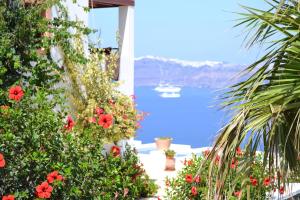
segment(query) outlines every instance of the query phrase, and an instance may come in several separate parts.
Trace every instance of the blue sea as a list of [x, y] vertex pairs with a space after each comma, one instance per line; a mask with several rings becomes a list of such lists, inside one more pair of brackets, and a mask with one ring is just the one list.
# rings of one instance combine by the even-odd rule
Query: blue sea
[[220, 110], [216, 99], [217, 93], [215, 90], [206, 88], [200, 88], [182, 87], [180, 98], [162, 98], [158, 92], [154, 90], [154, 87], [135, 87], [135, 93], [137, 98], [136, 100], [139, 110], [150, 113], [141, 124], [142, 128], [138, 130], [136, 139], [140, 140], [144, 143], [150, 143], [154, 142], [154, 138], [157, 137], [168, 136], [173, 138], [173, 143], [183, 144], [187, 144], [193, 147], [211, 146], [218, 131], [225, 122], [225, 115], [224, 111]]

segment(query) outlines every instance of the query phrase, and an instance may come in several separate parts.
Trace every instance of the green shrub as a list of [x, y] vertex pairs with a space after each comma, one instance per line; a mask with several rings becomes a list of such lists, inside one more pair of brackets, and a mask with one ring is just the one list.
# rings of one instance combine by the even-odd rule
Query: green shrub
[[[16, 97], [6, 94], [10, 98], [7, 105], [2, 105], [0, 109], [0, 152], [3, 156], [2, 163], [5, 159], [5, 164], [2, 168], [0, 162], [0, 196], [12, 194], [18, 199], [34, 199], [37, 195], [41, 184], [47, 180], [53, 173], [64, 178], [52, 183], [48, 182], [52, 188], [48, 195], [53, 199], [112, 199], [116, 194], [120, 195], [119, 199], [133, 199], [153, 194], [156, 190], [155, 185], [144, 172], [138, 161], [137, 157], [132, 150], [128, 149], [124, 152], [124, 156], [117, 156], [110, 154], [106, 157], [103, 153], [101, 138], [94, 138], [93, 129], [85, 128], [83, 133], [78, 133], [74, 122], [68, 125], [65, 121], [64, 114], [54, 110], [56, 103], [55, 99], [50, 98], [46, 92], [40, 89], [35, 96], [28, 95], [26, 90]], [[47, 195], [47, 193], [41, 193], [40, 194]]]
[[[185, 166], [178, 174], [177, 178], [168, 179], [166, 180], [167, 190], [166, 189], [167, 199], [171, 200], [182, 199], [194, 199], [200, 200], [208, 198], [208, 184], [210, 183], [217, 187], [221, 183], [214, 177], [209, 177], [209, 168], [210, 164], [214, 165], [212, 174], [218, 170], [219, 159], [213, 160], [205, 160], [210, 151], [205, 151], [203, 156], [193, 156], [193, 158], [184, 162]], [[229, 197], [230, 200], [239, 199], [246, 200], [248, 192], [250, 196], [250, 199], [257, 200], [267, 199], [267, 193], [280, 188], [278, 185], [274, 175], [266, 174], [264, 169], [261, 155], [257, 155], [251, 167], [251, 173], [246, 180], [245, 178], [245, 173], [239, 170], [239, 163], [242, 163], [244, 159], [247, 159], [247, 156], [243, 155], [239, 148], [236, 159], [231, 162], [230, 173], [227, 178], [224, 185], [225, 196]], [[198, 173], [199, 168], [200, 172]]]

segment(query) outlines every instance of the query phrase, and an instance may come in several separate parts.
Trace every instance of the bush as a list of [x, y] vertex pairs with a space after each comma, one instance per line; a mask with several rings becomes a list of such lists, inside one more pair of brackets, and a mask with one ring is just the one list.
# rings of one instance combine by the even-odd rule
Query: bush
[[101, 138], [95, 138], [93, 134], [93, 129], [84, 129], [84, 133], [80, 133], [76, 132], [75, 122], [68, 121], [64, 123], [64, 114], [54, 110], [56, 101], [50, 97], [45, 91], [39, 90], [35, 96], [28, 95], [20, 86], [18, 91], [16, 91], [14, 86], [6, 96], [10, 98], [7, 105], [2, 105], [0, 109], [0, 154], [0, 196], [13, 194], [18, 199], [33, 199], [36, 197], [59, 199], [113, 199], [115, 195], [119, 195], [119, 199], [134, 199], [140, 197], [145, 197], [156, 192], [156, 186], [144, 172], [136, 156], [132, 150], [128, 149], [124, 152], [124, 156], [119, 156], [120, 152], [116, 154], [114, 151], [106, 157], [103, 153]]
[[[208, 184], [210, 183], [217, 187], [220, 182], [216, 177], [209, 177], [209, 167], [212, 163], [214, 165], [212, 174], [216, 174], [216, 170], [218, 170], [219, 161], [218, 157], [214, 160], [205, 160], [210, 151], [206, 150], [202, 156], [193, 156], [193, 158], [184, 162], [185, 166], [178, 174], [176, 178], [166, 180], [167, 191], [166, 189], [167, 199], [171, 200], [182, 199], [197, 199], [199, 200], [208, 198]], [[275, 176], [266, 173], [263, 167], [262, 155], [257, 155], [251, 167], [251, 172], [247, 179], [244, 179], [245, 175], [242, 171], [239, 171], [239, 163], [242, 163], [244, 159], [248, 159], [246, 155], [242, 155], [242, 151], [238, 148], [236, 159], [231, 162], [230, 173], [225, 181], [224, 188], [225, 196], [229, 197], [230, 200], [239, 199], [247, 200], [247, 193], [249, 193], [251, 199], [267, 199], [267, 193], [277, 189], [282, 193], [284, 192], [284, 188], [277, 185], [277, 180]], [[210, 197], [214, 193], [210, 190]], [[199, 168], [200, 172], [198, 173]]]
[[[118, 199], [134, 199], [147, 196], [155, 193], [156, 189], [155, 185], [144, 172], [134, 152], [128, 148], [122, 153], [116, 145], [108, 156], [104, 154], [103, 143], [108, 138], [113, 141], [132, 136], [135, 132], [138, 115], [130, 98], [120, 94], [113, 89], [111, 81], [97, 83], [99, 87], [107, 88], [105, 94], [97, 98], [97, 104], [89, 102], [83, 102], [84, 108], [78, 112], [73, 112], [73, 116], [67, 114], [66, 107], [68, 103], [61, 88], [56, 86], [65, 72], [52, 58], [49, 50], [54, 46], [61, 48], [67, 61], [80, 66], [89, 65], [91, 61], [83, 56], [69, 41], [78, 39], [78, 35], [86, 34], [90, 31], [83, 27], [79, 23], [66, 20], [66, 15], [58, 0], [50, 0], [32, 7], [26, 7], [19, 1], [0, 1], [0, 120], [0, 198], [7, 199], [46, 199], [44, 198], [71, 200], [82, 199], [97, 199], [110, 200], [118, 196]], [[41, 17], [41, 12], [55, 4], [61, 8], [61, 16], [52, 20], [46, 20]], [[97, 117], [97, 123], [91, 122], [89, 118]], [[71, 28], [77, 30], [75, 34], [67, 31]], [[44, 54], [37, 53], [40, 48], [44, 48]], [[45, 33], [49, 33], [52, 37], [44, 37]], [[88, 89], [89, 95], [95, 91]], [[131, 118], [126, 122], [126, 117]], [[100, 133], [112, 133], [106, 135]], [[104, 110], [99, 114], [100, 109]]]

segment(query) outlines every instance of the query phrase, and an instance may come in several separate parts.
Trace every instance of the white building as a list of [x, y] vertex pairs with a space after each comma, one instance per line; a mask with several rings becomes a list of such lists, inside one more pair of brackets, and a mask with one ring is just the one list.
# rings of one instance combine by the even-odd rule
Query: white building
[[[88, 27], [89, 13], [84, 10], [85, 7], [89, 7], [92, 9], [102, 9], [116, 7], [119, 11], [119, 47], [118, 47], [120, 59], [119, 71], [119, 75], [118, 79], [121, 83], [119, 90], [127, 95], [134, 95], [134, 8], [135, 0], [79, 0], [75, 3], [71, 0], [65, 0], [65, 4], [68, 11], [69, 16], [70, 20], [74, 20], [83, 21], [84, 25]], [[48, 10], [44, 13], [44, 17], [49, 18], [56, 15], [57, 10], [54, 8]], [[31, 0], [24, 0], [29, 2], [33, 0]], [[86, 44], [86, 52], [88, 50]]]

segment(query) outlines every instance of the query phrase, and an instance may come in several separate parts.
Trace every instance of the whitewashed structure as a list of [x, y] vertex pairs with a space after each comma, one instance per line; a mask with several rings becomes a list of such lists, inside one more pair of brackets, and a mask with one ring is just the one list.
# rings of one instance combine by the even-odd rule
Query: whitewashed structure
[[[118, 47], [120, 59], [119, 77], [118, 79], [121, 83], [119, 90], [123, 93], [127, 95], [134, 95], [134, 4], [135, 4], [134, 0], [77, 0], [76, 4], [73, 0], [64, 0], [65, 5], [67, 9], [70, 20], [75, 20], [83, 22], [84, 25], [88, 27], [89, 17], [89, 13], [83, 9], [88, 7], [92, 9], [102, 9], [114, 7], [119, 8], [119, 47]], [[50, 18], [58, 12], [57, 8], [52, 8], [52, 10], [49, 10], [45, 13], [45, 17]], [[86, 38], [85, 52], [88, 54], [88, 41]], [[57, 57], [59, 56], [55, 50], [51, 53]]]

